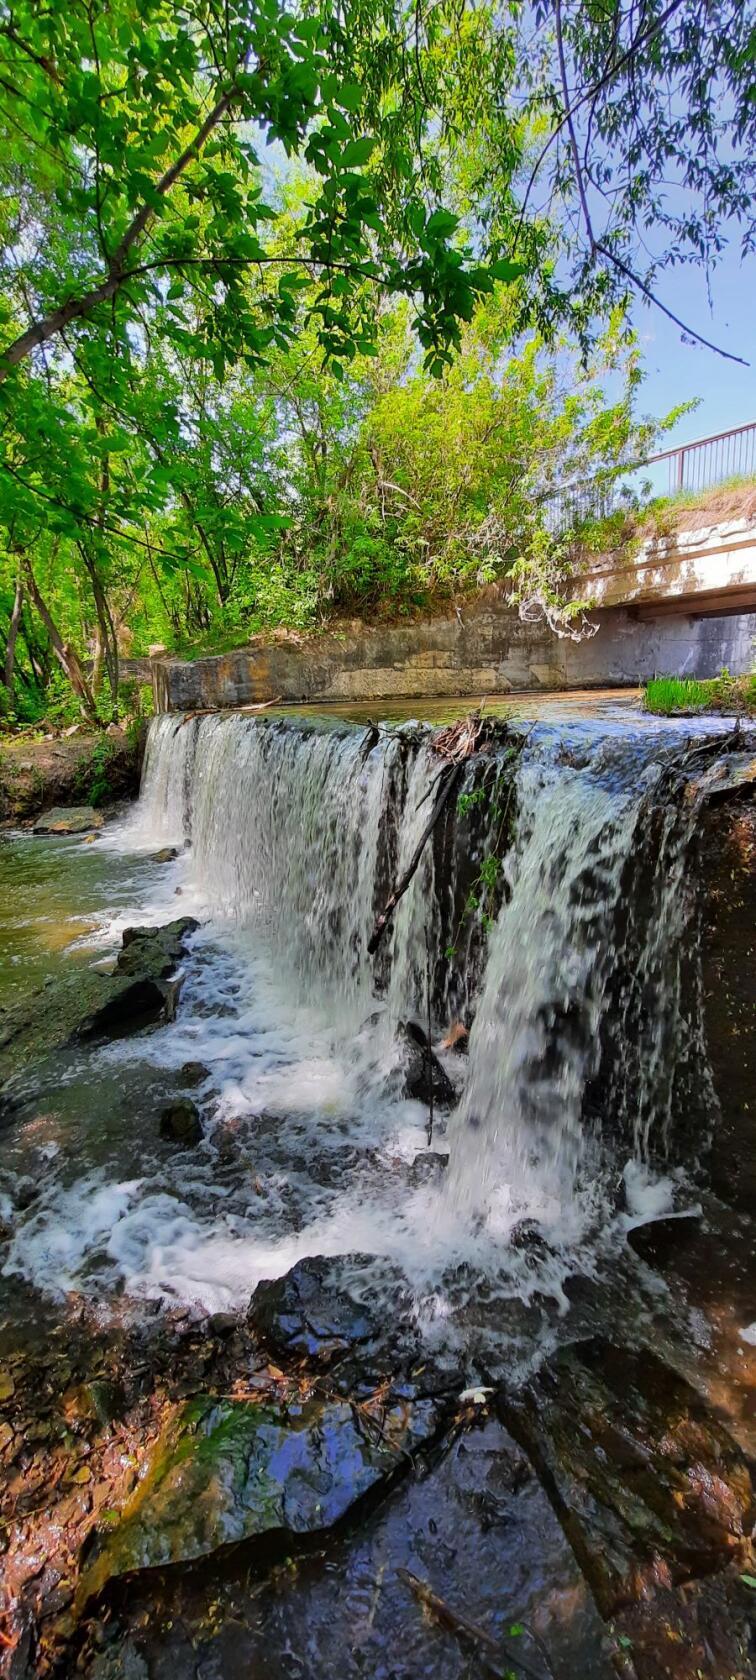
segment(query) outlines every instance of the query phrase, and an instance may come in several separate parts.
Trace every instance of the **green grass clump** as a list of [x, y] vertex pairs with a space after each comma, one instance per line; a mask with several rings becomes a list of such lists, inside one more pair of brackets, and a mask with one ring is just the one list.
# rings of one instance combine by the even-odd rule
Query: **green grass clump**
[[665, 678], [652, 679], [647, 686], [645, 694], [645, 707], [648, 711], [663, 715], [682, 712], [686, 713], [702, 711], [711, 703], [713, 683], [691, 679]]
[[734, 679], [728, 671], [723, 671], [718, 677], [706, 680], [661, 677], [650, 680], [646, 686], [644, 704], [647, 711], [660, 715], [692, 715], [708, 711], [753, 714], [756, 710], [756, 674]]

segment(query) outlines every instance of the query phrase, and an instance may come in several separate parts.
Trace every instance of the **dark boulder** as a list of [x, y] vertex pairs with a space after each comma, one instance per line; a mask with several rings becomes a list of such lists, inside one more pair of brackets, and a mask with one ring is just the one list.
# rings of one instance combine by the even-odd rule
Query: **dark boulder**
[[[261, 1281], [255, 1290], [249, 1309], [250, 1321], [267, 1344], [279, 1354], [301, 1354], [325, 1366], [356, 1346], [368, 1342], [375, 1336], [380, 1324], [380, 1315], [374, 1302], [361, 1301], [343, 1280], [345, 1263], [322, 1256], [305, 1258], [279, 1279]], [[348, 1256], [349, 1265], [370, 1265], [370, 1257]]]
[[203, 1130], [199, 1111], [196, 1104], [189, 1098], [180, 1098], [162, 1109], [160, 1119], [160, 1133], [162, 1137], [183, 1145], [194, 1145], [202, 1140]]
[[342, 1378], [349, 1384], [380, 1368], [381, 1373], [406, 1373], [417, 1361], [418, 1339], [407, 1282], [398, 1268], [372, 1255], [350, 1254], [331, 1258], [317, 1254], [300, 1261], [283, 1277], [271, 1278], [258, 1285], [250, 1301], [249, 1316], [251, 1327], [283, 1362], [290, 1356], [305, 1357], [321, 1367], [339, 1360], [339, 1387]]
[[417, 1187], [429, 1184], [439, 1184], [448, 1165], [449, 1158], [448, 1154], [429, 1150], [417, 1154], [410, 1166], [408, 1174], [408, 1180], [411, 1186]]
[[452, 1083], [438, 1058], [433, 1051], [422, 1027], [414, 1021], [409, 1020], [399, 1025], [397, 1035], [401, 1048], [404, 1073], [404, 1091], [407, 1097], [430, 1105], [431, 1093], [434, 1105], [441, 1107], [450, 1107], [456, 1102], [456, 1093]]
[[166, 863], [175, 860], [179, 855], [179, 848], [175, 846], [165, 846], [151, 855], [151, 861], [157, 863]]
[[176, 971], [185, 952], [186, 939], [200, 925], [192, 916], [178, 919], [162, 928], [129, 928], [124, 931], [122, 946], [113, 975], [103, 978], [103, 999], [92, 1012], [79, 1021], [71, 1035], [73, 1039], [88, 1040], [133, 1031], [161, 1020], [171, 1020], [174, 1016], [180, 988]]
[[177, 1083], [183, 1087], [191, 1089], [195, 1088], [204, 1082], [209, 1076], [209, 1069], [199, 1061], [189, 1061], [182, 1065], [177, 1074]]

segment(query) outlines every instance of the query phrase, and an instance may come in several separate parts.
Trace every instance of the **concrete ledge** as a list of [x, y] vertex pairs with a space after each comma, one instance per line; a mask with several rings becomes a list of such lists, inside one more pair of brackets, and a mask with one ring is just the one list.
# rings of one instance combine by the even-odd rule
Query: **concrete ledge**
[[154, 664], [153, 680], [157, 710], [221, 709], [278, 699], [290, 703], [479, 697], [511, 691], [637, 685], [658, 674], [711, 678], [724, 666], [737, 676], [753, 668], [756, 600], [756, 521], [741, 519], [645, 542], [631, 561], [601, 562], [575, 580], [575, 595], [596, 601], [597, 636], [579, 643], [554, 635], [544, 623], [523, 623], [502, 591], [439, 617], [397, 625], [357, 623], [349, 633], [329, 633], [309, 638], [290, 635], [191, 663], [166, 660]]

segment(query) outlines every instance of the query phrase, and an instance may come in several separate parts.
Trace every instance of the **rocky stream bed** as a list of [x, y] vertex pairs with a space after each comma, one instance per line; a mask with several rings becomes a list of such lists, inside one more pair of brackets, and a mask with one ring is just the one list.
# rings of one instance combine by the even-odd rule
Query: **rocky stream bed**
[[[417, 1015], [395, 1023], [379, 1072], [390, 1130], [357, 1124], [359, 1093], [376, 1084], [375, 1016], [350, 1029], [344, 1106], [309, 1013], [305, 1057], [292, 1025], [282, 1049], [256, 964], [244, 968], [236, 934], [227, 944], [191, 887], [192, 853], [134, 836], [9, 840], [0, 852], [8, 897], [0, 934], [2, 1190], [0, 1298], [0, 1456], [2, 1460], [0, 1672], [13, 1679], [81, 1674], [92, 1680], [233, 1680], [236, 1676], [389, 1680], [513, 1680], [742, 1680], [756, 1673], [756, 1565], [753, 1554], [756, 1361], [756, 1118], [753, 1101], [756, 1066], [756, 814], [743, 748], [708, 761], [695, 845], [697, 982], [716, 1121], [683, 1174], [674, 1151], [646, 1187], [643, 1218], [632, 1212], [638, 1165], [609, 1177], [613, 1232], [555, 1280], [545, 1220], [521, 1218], [509, 1234], [515, 1287], [450, 1251], [433, 1289], [417, 1286], [388, 1240], [357, 1247], [344, 1208], [412, 1202], [421, 1230], [450, 1171], [456, 1109], [470, 1083], [465, 1032], [429, 1043]], [[677, 1138], [701, 1122], [681, 1075]], [[308, 1249], [311, 1203], [324, 1197], [324, 1250]], [[614, 1087], [596, 1072], [585, 1104]], [[260, 1251], [249, 1271], [255, 1221], [263, 1220]], [[98, 1241], [75, 1249], [84, 1220]], [[210, 1202], [221, 1211], [210, 1235], [203, 1222]], [[425, 1136], [431, 1086], [435, 1133]]]

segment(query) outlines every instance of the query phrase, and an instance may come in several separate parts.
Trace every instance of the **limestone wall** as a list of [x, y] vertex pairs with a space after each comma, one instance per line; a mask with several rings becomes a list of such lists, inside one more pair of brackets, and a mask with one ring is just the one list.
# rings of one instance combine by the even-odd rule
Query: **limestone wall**
[[156, 707], [162, 711], [229, 707], [275, 699], [287, 702], [376, 700], [478, 696], [509, 691], [637, 684], [657, 674], [711, 677], [724, 666], [737, 675], [753, 669], [756, 631], [756, 519], [745, 517], [649, 540], [630, 559], [600, 558], [575, 583], [575, 596], [596, 601], [599, 634], [581, 644], [554, 635], [545, 624], [524, 624], [509, 605], [504, 592], [432, 619], [399, 625], [358, 625], [348, 631], [298, 639], [291, 636], [190, 663], [167, 660], [154, 663]]
[[349, 635], [287, 640], [186, 663], [167, 660], [155, 664], [154, 683], [158, 711], [230, 707], [278, 698], [285, 702], [374, 700], [474, 696], [511, 691], [636, 684], [658, 673], [709, 677], [725, 666], [735, 675], [753, 667], [756, 616], [748, 613], [719, 617], [669, 616], [640, 621], [629, 608], [598, 612], [599, 632], [593, 639], [577, 644], [554, 636], [544, 625], [523, 624], [504, 602], [451, 616], [399, 626], [362, 627]]

